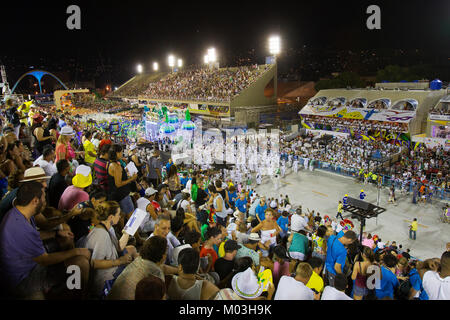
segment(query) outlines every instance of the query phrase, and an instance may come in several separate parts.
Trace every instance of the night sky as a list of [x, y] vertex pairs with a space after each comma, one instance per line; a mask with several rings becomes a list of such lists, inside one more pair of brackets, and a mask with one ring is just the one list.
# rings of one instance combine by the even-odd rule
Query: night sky
[[[450, 51], [450, 0], [408, 1], [400, 0], [378, 1], [319, 1], [224, 1], [222, 6], [220, 1], [158, 1], [158, 5], [151, 1], [50, 1], [22, 1], [18, 0], [2, 9], [0, 24], [3, 36], [8, 35], [7, 40], [3, 39], [2, 55], [17, 55], [30, 57], [43, 56], [57, 57], [75, 53], [86, 58], [97, 51], [123, 63], [165, 58], [169, 52], [185, 57], [186, 61], [194, 63], [201, 59], [207, 47], [215, 46], [219, 52], [244, 50], [253, 48], [264, 56], [267, 52], [265, 48], [269, 33], [279, 33], [283, 39], [283, 46], [296, 48], [305, 45], [327, 48], [421, 48], [429, 50]], [[71, 4], [80, 5], [82, 29], [70, 31], [66, 28], [66, 8]], [[366, 25], [366, 9], [372, 3], [381, 7], [381, 30], [367, 30]]]
[[[73, 57], [78, 65], [89, 64], [98, 65], [99, 58], [107, 64], [120, 65], [125, 71], [113, 73], [122, 75], [120, 81], [124, 81], [135, 72], [136, 64], [141, 62], [148, 71], [153, 61], [159, 61], [160, 65], [166, 65], [168, 53], [183, 58], [184, 65], [201, 64], [208, 47], [215, 46], [222, 65], [230, 64], [233, 57], [254, 49], [256, 62], [263, 64], [268, 53], [267, 40], [270, 34], [279, 34], [282, 38], [282, 52], [279, 62], [283, 61], [287, 48], [299, 49], [304, 47], [329, 50], [392, 49], [421, 49], [432, 59], [434, 54], [450, 57], [450, 0], [409, 1], [404, 0], [306, 1], [249, 1], [245, 0], [209, 1], [192, 0], [186, 1], [71, 1], [16, 1], [2, 2], [0, 25], [2, 32], [2, 44], [0, 50], [0, 59], [5, 59], [11, 77], [15, 78], [27, 70], [21, 67], [11, 71], [11, 58], [28, 66], [39, 65], [39, 59], [50, 60], [55, 63], [66, 57]], [[66, 10], [72, 3], [81, 7], [81, 30], [68, 30], [66, 26], [67, 15]], [[366, 21], [369, 16], [366, 12], [367, 6], [377, 4], [381, 9], [381, 30], [367, 30]], [[285, 64], [291, 64], [291, 60], [285, 59]]]

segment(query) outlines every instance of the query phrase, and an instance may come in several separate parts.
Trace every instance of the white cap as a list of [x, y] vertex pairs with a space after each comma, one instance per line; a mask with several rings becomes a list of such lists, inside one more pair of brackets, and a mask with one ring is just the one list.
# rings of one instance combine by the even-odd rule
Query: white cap
[[154, 189], [150, 187], [146, 189], [145, 192], [145, 196], [149, 196], [148, 197], [153, 195], [153, 194], [157, 193], [157, 190]]

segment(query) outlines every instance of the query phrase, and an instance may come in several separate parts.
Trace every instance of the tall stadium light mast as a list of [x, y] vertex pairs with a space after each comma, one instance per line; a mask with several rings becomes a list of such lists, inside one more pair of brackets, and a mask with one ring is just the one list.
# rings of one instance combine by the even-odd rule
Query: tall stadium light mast
[[158, 72], [159, 66], [157, 62], [154, 62], [153, 65], [153, 69], [156, 73], [157, 70]]
[[143, 67], [140, 63], [137, 67], [137, 71], [140, 75], [143, 71]]
[[278, 36], [271, 36], [269, 39], [269, 51], [271, 55], [273, 55], [274, 58], [276, 62], [276, 59], [277, 55], [279, 55], [281, 51], [280, 37]]
[[209, 68], [214, 67], [215, 64], [216, 66], [217, 57], [215, 48], [209, 48], [207, 51], [207, 55], [204, 56], [204, 62]]
[[172, 71], [173, 72], [175, 64], [175, 57], [173, 55], [169, 55], [168, 58], [168, 64]]

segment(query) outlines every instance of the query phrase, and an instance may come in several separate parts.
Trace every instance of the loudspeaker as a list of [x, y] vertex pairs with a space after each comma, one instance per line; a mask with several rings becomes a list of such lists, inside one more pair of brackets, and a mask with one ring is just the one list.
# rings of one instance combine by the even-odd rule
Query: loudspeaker
[[348, 198], [348, 204], [362, 210], [367, 211], [372, 211], [374, 206], [370, 203], [357, 199], [349, 197]]

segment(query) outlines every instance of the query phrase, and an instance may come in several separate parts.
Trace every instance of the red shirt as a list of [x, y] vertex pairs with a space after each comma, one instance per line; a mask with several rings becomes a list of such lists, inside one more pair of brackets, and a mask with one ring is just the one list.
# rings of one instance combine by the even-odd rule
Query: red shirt
[[112, 144], [112, 141], [109, 139], [102, 139], [99, 145], [99, 149], [101, 149], [102, 146], [106, 144]]
[[200, 258], [205, 257], [209, 254], [211, 255], [212, 259], [212, 270], [214, 270], [214, 265], [216, 261], [218, 258], [218, 256], [215, 250], [213, 249], [208, 249], [204, 247], [206, 246], [202, 246], [201, 250], [200, 251]]
[[153, 200], [151, 203], [152, 203], [152, 205], [154, 208], [156, 212], [160, 212], [161, 211], [161, 207], [158, 202], [157, 202]]

